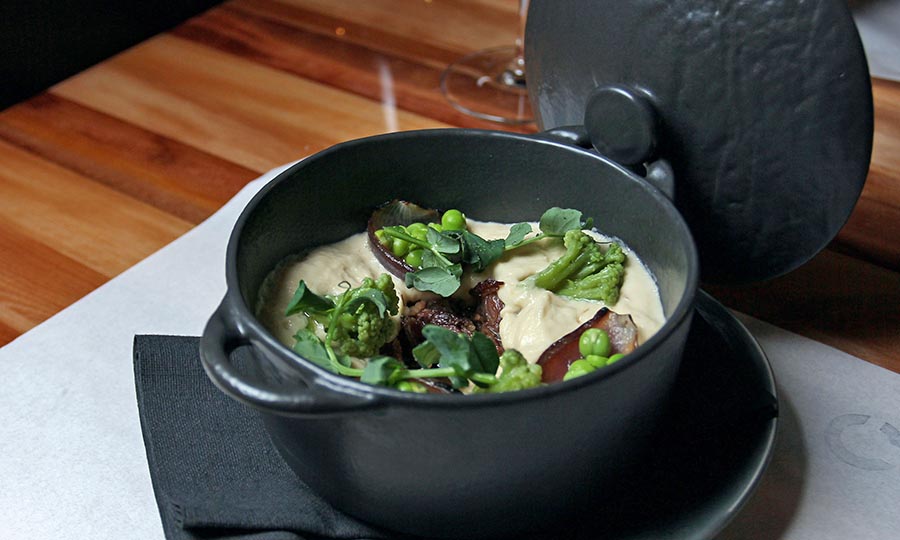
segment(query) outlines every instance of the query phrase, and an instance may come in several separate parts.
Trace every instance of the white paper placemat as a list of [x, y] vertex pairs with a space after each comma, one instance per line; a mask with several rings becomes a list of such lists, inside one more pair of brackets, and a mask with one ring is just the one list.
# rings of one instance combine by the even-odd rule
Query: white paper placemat
[[[0, 351], [0, 539], [163, 539], [163, 534], [149, 476], [134, 393], [132, 341], [135, 334], [198, 335], [224, 293], [224, 252], [233, 222], [254, 193], [279, 171], [273, 171], [254, 181], [209, 220], [7, 346]], [[827, 540], [900, 538], [900, 376], [833, 349], [744, 316], [745, 322], [769, 355], [778, 383], [781, 400], [781, 432], [775, 456], [759, 491], [721, 538], [727, 540]]]

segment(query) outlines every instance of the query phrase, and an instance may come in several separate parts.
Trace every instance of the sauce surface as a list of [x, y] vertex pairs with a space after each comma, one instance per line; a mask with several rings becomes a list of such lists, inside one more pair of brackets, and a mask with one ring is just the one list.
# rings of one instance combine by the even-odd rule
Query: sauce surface
[[[566, 252], [561, 240], [548, 239], [509, 252], [482, 273], [465, 273], [459, 290], [456, 295], [468, 300], [468, 291], [481, 280], [492, 278], [504, 283], [497, 295], [506, 304], [501, 313], [500, 334], [505, 348], [518, 350], [530, 362], [536, 362], [542, 352], [555, 341], [591, 318], [605, 304], [601, 302], [570, 299], [532, 285], [526, 280]], [[371, 252], [366, 234], [362, 232], [336, 243], [316, 248], [304, 257], [293, 257], [280, 264], [267, 278], [262, 288], [256, 311], [259, 319], [280, 341], [289, 347], [293, 346], [295, 331], [306, 326], [307, 320], [302, 314], [289, 317], [283, 315], [301, 279], [305, 281], [309, 289], [318, 294], [337, 294], [341, 292], [340, 283], [345, 280], [355, 286], [365, 277], [374, 277], [387, 272]], [[633, 252], [623, 245], [626, 254], [625, 275], [618, 302], [607, 307], [618, 313], [631, 315], [638, 329], [638, 344], [642, 343], [660, 329], [665, 320], [657, 287], [651, 275]], [[505, 238], [511, 225], [470, 220], [466, 222], [470, 231], [486, 239]], [[400, 316], [404, 313], [406, 305], [435, 295], [406, 287], [402, 279], [392, 276], [397, 292], [401, 299]], [[589, 232], [600, 241], [610, 240], [595, 232]]]

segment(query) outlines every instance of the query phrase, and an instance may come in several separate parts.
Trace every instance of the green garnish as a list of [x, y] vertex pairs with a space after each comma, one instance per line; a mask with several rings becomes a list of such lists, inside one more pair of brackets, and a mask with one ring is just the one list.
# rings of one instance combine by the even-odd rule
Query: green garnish
[[553, 207], [544, 212], [539, 221], [540, 232], [533, 237], [525, 238], [532, 231], [529, 223], [520, 223], [513, 226], [506, 241], [506, 249], [509, 250], [523, 246], [545, 238], [554, 238], [563, 237], [568, 231], [578, 231], [591, 228], [593, 224], [593, 218], [583, 219], [581, 211], [571, 209], [564, 209], [557, 207]]
[[592, 227], [592, 219], [583, 220], [581, 211], [554, 207], [546, 211], [540, 219], [540, 232], [529, 237], [533, 230], [529, 223], [519, 223], [512, 226], [506, 239], [487, 240], [467, 230], [464, 215], [454, 208], [443, 213], [440, 225], [415, 223], [405, 226], [390, 226], [376, 231], [377, 238], [398, 257], [403, 257], [415, 270], [405, 275], [406, 286], [423, 291], [430, 291], [444, 297], [450, 296], [458, 290], [464, 265], [474, 272], [481, 272], [509, 251], [543, 239], [563, 237], [569, 230], [579, 230]]
[[608, 357], [611, 350], [611, 342], [609, 334], [605, 330], [598, 328], [587, 328], [581, 335], [579, 339], [579, 351], [583, 357], [594, 356]]
[[[322, 322], [325, 328], [325, 338], [321, 339], [310, 329], [301, 329], [295, 335], [294, 351], [315, 363], [338, 374], [358, 378], [365, 383], [395, 387], [403, 391], [420, 392], [426, 390], [422, 384], [408, 379], [449, 378], [455, 389], [473, 385], [486, 388], [503, 381], [505, 376], [497, 377], [496, 373], [501, 361], [494, 344], [486, 335], [476, 332], [470, 337], [433, 325], [426, 325], [422, 332], [426, 340], [413, 349], [413, 354], [422, 369], [410, 369], [395, 358], [376, 353], [397, 334], [396, 321], [390, 316], [398, 314], [399, 302], [389, 275], [383, 273], [376, 281], [367, 277], [358, 288], [348, 288], [337, 296], [320, 296], [309, 290], [304, 281], [300, 281], [296, 292], [285, 313], [289, 315], [303, 312], [311, 319]], [[352, 367], [351, 357], [359, 358], [370, 357], [364, 368]], [[541, 382], [539, 377], [533, 387]]]
[[530, 364], [518, 351], [510, 349], [505, 351], [500, 358], [500, 366], [502, 370], [497, 383], [486, 388], [475, 388], [473, 392], [480, 393], [486, 392], [493, 393], [516, 391], [541, 385], [542, 367], [537, 364]]
[[[346, 290], [341, 294], [333, 297], [319, 296], [308, 289], [302, 280], [285, 312], [286, 316], [302, 312], [324, 323], [327, 330], [325, 345], [329, 358], [338, 356], [367, 357], [375, 355], [382, 346], [397, 335], [397, 322], [389, 316], [398, 314], [399, 299], [390, 276], [383, 274], [375, 280], [366, 277], [358, 288], [352, 288], [346, 283]], [[297, 344], [311, 354], [313, 345], [309, 343], [309, 336], [301, 333]], [[303, 332], [311, 333], [308, 329]]]
[[579, 339], [579, 350], [581, 357], [570, 364], [563, 378], [564, 381], [584, 375], [611, 364], [626, 356], [622, 353], [610, 354], [612, 350], [610, 337], [607, 331], [599, 328], [589, 328], [582, 333]]
[[[333, 296], [322, 296], [313, 292], [301, 281], [285, 312], [287, 316], [303, 313], [324, 327], [324, 339], [308, 328], [295, 333], [294, 351], [313, 362], [340, 375], [359, 378], [363, 382], [411, 392], [425, 392], [428, 388], [416, 379], [447, 378], [456, 389], [474, 386], [474, 392], [505, 392], [541, 385], [541, 366], [529, 364], [516, 350], [508, 350], [499, 356], [492, 340], [478, 331], [470, 337], [435, 325], [426, 325], [421, 332], [425, 340], [410, 351], [421, 368], [410, 369], [399, 359], [377, 353], [397, 336], [399, 300], [389, 274], [382, 274], [375, 280], [366, 277], [356, 289], [345, 283], [344, 292]], [[553, 207], [541, 216], [537, 233], [529, 223], [514, 224], [505, 239], [487, 240], [467, 230], [465, 215], [454, 209], [445, 212], [439, 223], [415, 223], [405, 226], [387, 226], [374, 232], [380, 243], [415, 269], [404, 276], [406, 286], [448, 297], [459, 289], [464, 268], [476, 272], [483, 271], [509, 251], [549, 238], [561, 239], [567, 252], [533, 277], [534, 285], [564, 296], [602, 301], [610, 305], [617, 301], [624, 274], [625, 256], [620, 244], [612, 243], [605, 248], [582, 230], [592, 227], [593, 219], [584, 219], [580, 211]], [[584, 332], [580, 345], [582, 358], [572, 363], [564, 379], [583, 375], [618, 360], [622, 355], [610, 355], [609, 339], [605, 332]], [[367, 359], [364, 368], [354, 367], [353, 358]]]
[[624, 275], [625, 254], [619, 244], [611, 243], [604, 252], [599, 243], [581, 230], [569, 230], [564, 235], [565, 254], [534, 276], [534, 285], [566, 297], [603, 301], [609, 306], [617, 302]]

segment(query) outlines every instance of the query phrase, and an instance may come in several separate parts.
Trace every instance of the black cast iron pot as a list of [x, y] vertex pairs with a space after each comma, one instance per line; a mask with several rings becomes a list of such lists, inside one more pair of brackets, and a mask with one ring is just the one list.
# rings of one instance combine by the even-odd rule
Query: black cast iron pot
[[[341, 511], [392, 530], [438, 537], [489, 537], [545, 529], [601, 499], [615, 499], [621, 473], [640, 454], [665, 404], [676, 375], [689, 327], [698, 278], [697, 254], [688, 228], [666, 196], [644, 178], [596, 153], [547, 135], [529, 136], [500, 132], [453, 129], [406, 132], [346, 142], [308, 158], [279, 175], [250, 202], [235, 226], [227, 251], [227, 294], [206, 328], [201, 345], [202, 360], [211, 379], [230, 396], [259, 410], [275, 447], [302, 480]], [[262, 280], [285, 257], [362, 232], [373, 208], [396, 197], [436, 208], [458, 208], [474, 219], [507, 222], [535, 220], [551, 206], [576, 208], [593, 217], [598, 230], [621, 239], [638, 253], [657, 280], [667, 321], [660, 331], [622, 361], [574, 380], [507, 394], [460, 396], [413, 394], [365, 384], [333, 374], [300, 357], [279, 342], [255, 319], [253, 309]], [[271, 383], [259, 374], [240, 373], [228, 360], [238, 347], [249, 347]]]

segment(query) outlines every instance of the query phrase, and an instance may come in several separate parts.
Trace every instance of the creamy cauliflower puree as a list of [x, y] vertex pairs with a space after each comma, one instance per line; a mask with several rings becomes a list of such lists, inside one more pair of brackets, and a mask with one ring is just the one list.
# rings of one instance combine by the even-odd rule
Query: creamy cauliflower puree
[[[570, 299], [531, 285], [526, 280], [566, 252], [560, 241], [547, 240], [536, 242], [508, 253], [482, 273], [464, 275], [462, 285], [456, 295], [468, 299], [468, 291], [479, 282], [490, 277], [504, 283], [497, 293], [505, 306], [501, 313], [500, 334], [504, 348], [517, 350], [533, 364], [551, 344], [593, 317], [604, 304], [600, 302]], [[318, 294], [336, 295], [344, 291], [338, 285], [345, 280], [355, 287], [366, 277], [375, 277], [387, 271], [374, 256], [368, 244], [367, 234], [363, 232], [333, 244], [317, 248], [304, 257], [286, 260], [268, 276], [263, 286], [256, 311], [261, 322], [285, 345], [292, 348], [296, 331], [306, 326], [306, 318], [301, 314], [285, 318], [284, 313], [301, 279], [305, 281], [309, 289]], [[657, 287], [652, 277], [633, 252], [623, 245], [626, 256], [624, 280], [617, 303], [606, 307], [618, 313], [631, 315], [638, 330], [638, 344], [643, 343], [663, 325], [664, 317]], [[486, 239], [505, 238], [511, 225], [470, 220], [466, 223], [470, 231]], [[406, 287], [402, 279], [392, 276], [397, 292], [401, 299], [400, 316], [408, 303], [435, 295]], [[609, 240], [598, 233], [587, 231], [600, 241]]]

